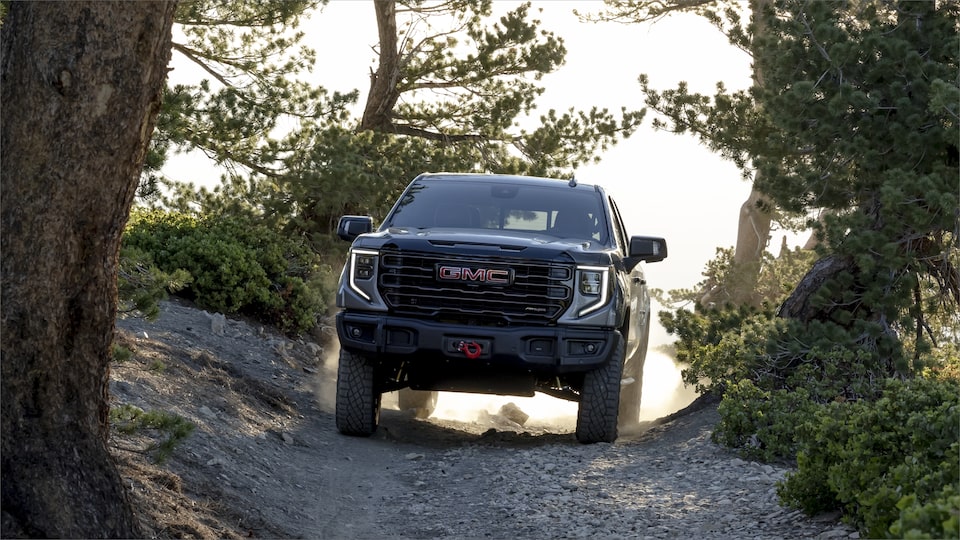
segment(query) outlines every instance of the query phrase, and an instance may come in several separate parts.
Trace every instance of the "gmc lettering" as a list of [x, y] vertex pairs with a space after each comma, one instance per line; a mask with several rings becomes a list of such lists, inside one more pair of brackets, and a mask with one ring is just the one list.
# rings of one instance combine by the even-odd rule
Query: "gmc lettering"
[[501, 284], [510, 284], [510, 274], [509, 270], [460, 267], [441, 266], [438, 271], [438, 278], [444, 280], [457, 280], [479, 282]]

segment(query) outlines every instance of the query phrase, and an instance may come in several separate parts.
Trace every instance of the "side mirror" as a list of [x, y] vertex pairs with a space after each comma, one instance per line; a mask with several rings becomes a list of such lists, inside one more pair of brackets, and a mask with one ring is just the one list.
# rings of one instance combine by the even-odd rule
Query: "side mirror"
[[373, 219], [369, 216], [344, 215], [340, 219], [337, 228], [337, 235], [340, 239], [351, 242], [359, 235], [371, 232], [373, 229]]
[[667, 247], [665, 239], [656, 237], [632, 236], [630, 239], [629, 251], [628, 255], [630, 258], [651, 263], [661, 261], [667, 257]]

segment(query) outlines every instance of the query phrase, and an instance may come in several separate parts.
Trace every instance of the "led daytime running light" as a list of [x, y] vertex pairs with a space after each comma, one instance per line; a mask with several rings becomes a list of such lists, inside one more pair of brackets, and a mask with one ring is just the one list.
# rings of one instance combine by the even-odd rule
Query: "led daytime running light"
[[358, 262], [357, 260], [358, 256], [367, 256], [376, 261], [376, 257], [378, 256], [378, 252], [365, 250], [351, 250], [351, 257], [349, 279], [349, 285], [351, 289], [367, 301], [372, 301], [372, 297], [362, 290], [356, 282], [356, 270]]
[[[577, 279], [582, 279], [582, 272], [594, 272], [599, 273], [601, 277], [600, 292], [600, 297], [597, 301], [583, 309], [577, 315], [581, 317], [599, 309], [606, 304], [608, 297], [608, 293], [609, 267], [580, 266], [577, 271], [581, 273]], [[580, 286], [578, 283], [578, 294], [584, 294], [579, 288]]]

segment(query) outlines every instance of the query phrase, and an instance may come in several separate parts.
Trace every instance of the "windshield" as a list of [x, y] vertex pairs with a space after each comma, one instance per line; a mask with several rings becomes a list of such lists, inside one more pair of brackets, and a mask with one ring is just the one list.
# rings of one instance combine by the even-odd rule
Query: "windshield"
[[576, 189], [559, 182], [556, 186], [517, 184], [456, 180], [451, 181], [435, 180], [415, 183], [400, 201], [385, 223], [386, 227], [417, 228], [462, 228], [512, 231], [547, 234], [555, 237], [597, 241], [606, 245], [608, 227], [605, 220], [600, 194], [593, 190]]

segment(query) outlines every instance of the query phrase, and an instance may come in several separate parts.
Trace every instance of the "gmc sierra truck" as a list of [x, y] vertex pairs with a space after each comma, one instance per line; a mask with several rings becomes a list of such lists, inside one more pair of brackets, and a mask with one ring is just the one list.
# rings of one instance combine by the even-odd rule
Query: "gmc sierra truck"
[[579, 402], [575, 438], [584, 443], [615, 441], [620, 426], [638, 422], [644, 364], [650, 325], [650, 302], [642, 263], [662, 261], [668, 253], [664, 238], [628, 235], [617, 206], [601, 187], [566, 180], [504, 175], [442, 173], [420, 175], [410, 183], [376, 231], [371, 217], [347, 215], [339, 219], [338, 237], [352, 242], [338, 290], [336, 323], [340, 346], [335, 414], [338, 431], [347, 435], [370, 436], [378, 427], [382, 392], [399, 391], [400, 409], [413, 409], [424, 418], [434, 410], [438, 391], [532, 396], [537, 392]]

